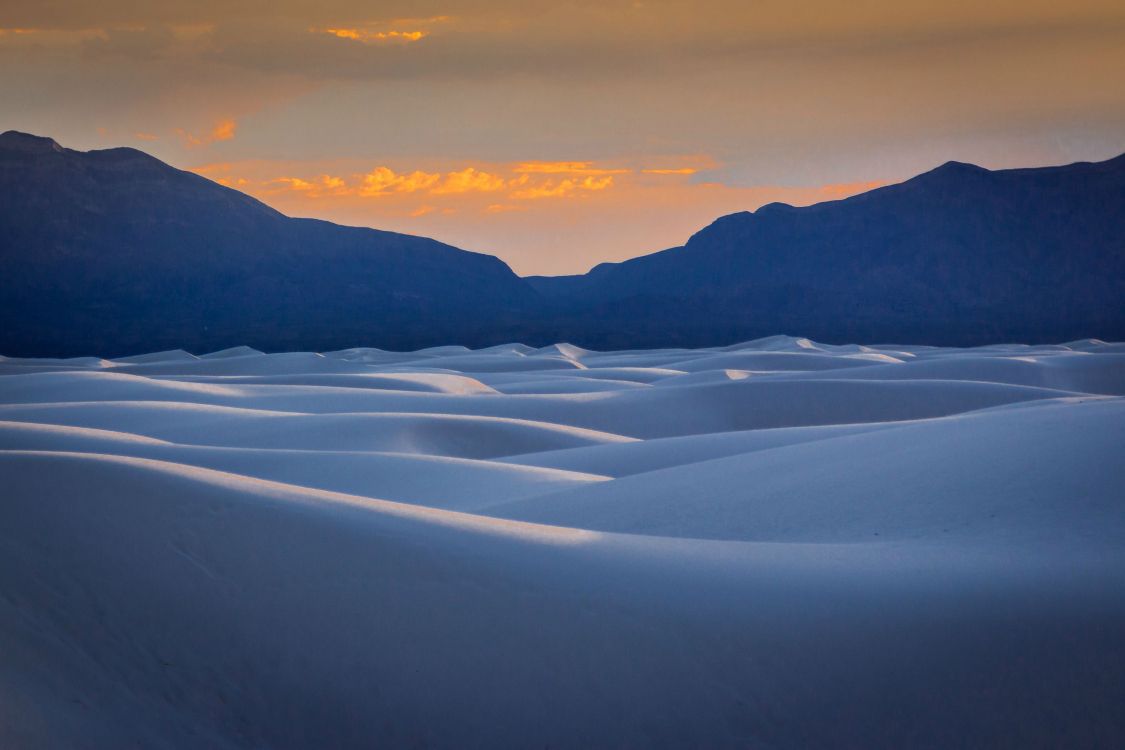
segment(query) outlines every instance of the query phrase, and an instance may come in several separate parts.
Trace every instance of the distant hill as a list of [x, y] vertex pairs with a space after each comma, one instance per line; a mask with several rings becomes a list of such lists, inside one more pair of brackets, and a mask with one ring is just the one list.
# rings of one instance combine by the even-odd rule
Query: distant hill
[[173, 348], [207, 351], [243, 343], [262, 349], [328, 349], [362, 345], [405, 350], [446, 343], [480, 346], [515, 340], [537, 345], [567, 340], [593, 349], [717, 345], [779, 333], [804, 335], [828, 342], [899, 342], [966, 345], [1003, 341], [1048, 342], [1090, 337], [1125, 340], [1125, 155], [1102, 163], [998, 171], [952, 162], [910, 180], [849, 198], [800, 208], [777, 204], [720, 218], [681, 246], [574, 276], [518, 278], [502, 261], [423, 238], [284, 216], [254, 199], [127, 147], [78, 153], [49, 139], [10, 131], [0, 136], [0, 353], [8, 355], [114, 355]]
[[49, 139], [11, 131], [0, 134], [0, 353], [8, 355], [126, 354], [176, 346], [203, 351], [241, 343], [269, 349], [320, 349], [364, 343], [404, 349], [456, 341], [472, 345], [495, 343], [496, 332], [535, 305], [538, 296], [500, 260], [417, 237], [285, 216], [254, 199], [127, 147], [78, 153]]
[[841, 200], [800, 208], [778, 203], [721, 218], [689, 239], [687, 245], [616, 264], [602, 264], [583, 276], [528, 278], [552, 308], [544, 323], [560, 336], [594, 347], [691, 345], [706, 346], [778, 333], [798, 334], [829, 341], [894, 341], [962, 345], [1002, 341], [1051, 342], [1090, 336], [1125, 340], [1125, 155], [1108, 161], [1056, 167], [994, 171], [954, 161], [905, 182]]

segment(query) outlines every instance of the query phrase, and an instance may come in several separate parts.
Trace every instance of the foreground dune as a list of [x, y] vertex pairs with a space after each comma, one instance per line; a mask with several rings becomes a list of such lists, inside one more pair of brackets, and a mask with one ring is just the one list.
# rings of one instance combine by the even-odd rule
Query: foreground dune
[[1116, 747], [1125, 739], [1125, 346], [1095, 341], [960, 350], [897, 346], [831, 346], [784, 336], [719, 349], [592, 352], [565, 343], [538, 350], [515, 344], [475, 352], [453, 346], [403, 354], [362, 348], [330, 353], [263, 354], [245, 347], [200, 357], [177, 350], [115, 360], [0, 360], [0, 746], [17, 748], [602, 747]]

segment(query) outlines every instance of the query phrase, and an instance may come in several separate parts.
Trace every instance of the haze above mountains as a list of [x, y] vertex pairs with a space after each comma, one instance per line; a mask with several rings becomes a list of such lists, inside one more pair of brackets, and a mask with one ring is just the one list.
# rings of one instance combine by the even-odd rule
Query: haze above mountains
[[424, 238], [285, 216], [250, 197], [126, 147], [78, 153], [43, 137], [8, 131], [0, 140], [0, 353], [26, 356], [117, 355], [179, 347], [201, 352], [243, 343], [262, 349], [330, 349], [361, 345], [404, 350], [451, 343], [477, 347], [518, 340], [537, 345], [566, 340], [591, 348], [711, 346], [778, 333], [799, 333], [832, 342], [861, 340], [970, 345], [1009, 340], [1055, 342], [1087, 337], [1125, 339], [1125, 155], [1104, 162], [996, 172], [954, 161], [912, 179], [846, 199], [800, 208], [777, 204], [720, 218], [678, 247], [617, 264], [604, 264], [581, 276], [519, 278], [500, 260]]

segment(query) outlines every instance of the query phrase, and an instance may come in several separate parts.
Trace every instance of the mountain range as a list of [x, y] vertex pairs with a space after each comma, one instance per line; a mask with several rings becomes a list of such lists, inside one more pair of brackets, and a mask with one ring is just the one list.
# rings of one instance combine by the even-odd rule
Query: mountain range
[[519, 278], [501, 260], [420, 237], [284, 216], [253, 198], [129, 148], [78, 152], [43, 137], [10, 131], [0, 137], [0, 352], [12, 356], [116, 355], [178, 347], [201, 352], [243, 343], [262, 349], [330, 349], [361, 345], [403, 350], [452, 343], [475, 347], [517, 340], [536, 345], [566, 340], [592, 349], [714, 345], [780, 333], [804, 334], [821, 340], [972, 345], [1002, 341], [1055, 342], [1086, 337], [1125, 339], [1125, 155], [1099, 163], [994, 171], [954, 161], [909, 180], [841, 200], [801, 208], [778, 203], [720, 218], [679, 247], [592, 269], [587, 275]]
[[534, 306], [539, 296], [496, 257], [463, 251], [430, 239], [285, 216], [253, 198], [129, 148], [80, 152], [60, 147], [54, 140], [9, 131], [0, 136], [0, 316], [6, 323], [0, 335], [0, 352], [10, 355], [120, 354], [179, 346], [200, 351], [251, 343], [272, 349], [329, 348], [370, 341], [393, 349], [450, 343], [480, 344]]

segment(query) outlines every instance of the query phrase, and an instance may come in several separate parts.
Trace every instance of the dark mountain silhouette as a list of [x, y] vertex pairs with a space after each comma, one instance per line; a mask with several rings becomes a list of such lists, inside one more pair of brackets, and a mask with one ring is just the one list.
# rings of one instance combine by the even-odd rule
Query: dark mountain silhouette
[[800, 208], [778, 203], [721, 218], [689, 239], [687, 245], [616, 264], [604, 264], [581, 276], [528, 278], [553, 310], [546, 320], [556, 334], [594, 347], [712, 345], [779, 333], [801, 334], [825, 341], [890, 341], [969, 345], [1007, 340], [1033, 342], [1060, 341], [1090, 336], [1125, 340], [1125, 155], [1105, 162], [1043, 168], [994, 171], [954, 161], [905, 182], [841, 200]]
[[9, 355], [121, 354], [172, 347], [206, 351], [241, 343], [272, 349], [320, 349], [366, 343], [406, 349], [455, 341], [472, 345], [495, 343], [495, 334], [537, 301], [537, 295], [497, 257], [463, 251], [429, 239], [285, 216], [256, 200], [130, 148], [80, 152], [60, 147], [54, 140], [10, 131], [0, 137], [0, 352]]
[[717, 345], [778, 333], [800, 334], [830, 342], [906, 342], [967, 345], [1007, 340], [1039, 342], [1091, 337], [1125, 339], [1125, 156], [1095, 164], [997, 171], [953, 162], [905, 182], [839, 201], [801, 208], [778, 204], [720, 218], [679, 247], [617, 264], [602, 264], [583, 276], [518, 278], [497, 258], [460, 250], [429, 239], [285, 216], [247, 196], [128, 148], [77, 153], [44, 138], [9, 131], [0, 138], [0, 352], [9, 355], [113, 355], [176, 347], [203, 352], [241, 343], [265, 349], [326, 349], [360, 345], [407, 349], [450, 342], [479, 346], [514, 340], [535, 344], [569, 341], [592, 348]]

